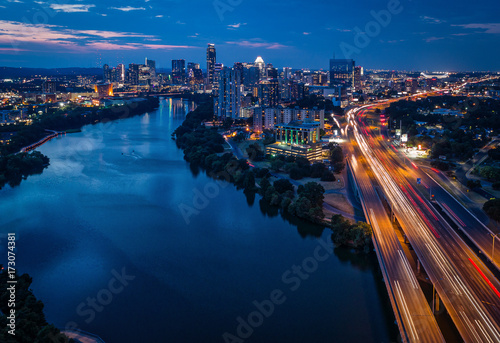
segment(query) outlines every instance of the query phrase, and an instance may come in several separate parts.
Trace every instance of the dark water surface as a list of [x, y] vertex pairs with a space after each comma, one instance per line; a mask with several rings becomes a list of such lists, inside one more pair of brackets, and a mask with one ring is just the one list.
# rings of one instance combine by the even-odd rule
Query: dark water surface
[[[6, 255], [6, 232], [17, 232], [17, 270], [29, 273], [34, 279], [32, 288], [36, 296], [43, 300], [48, 321], [62, 328], [70, 324], [101, 336], [106, 343], [123, 342], [224, 342], [223, 333], [238, 335], [238, 316], [255, 327], [241, 326], [239, 332], [245, 342], [396, 342], [397, 330], [375, 255], [357, 254], [346, 249], [335, 249], [330, 255], [323, 247], [329, 239], [330, 231], [299, 222], [292, 224], [263, 206], [258, 195], [254, 201], [230, 185], [216, 183], [202, 173], [194, 176], [170, 135], [194, 104], [179, 100], [165, 99], [158, 110], [152, 113], [111, 123], [85, 127], [82, 132], [53, 140], [38, 149], [51, 158], [51, 166], [41, 175], [33, 176], [14, 189], [7, 187], [0, 192], [0, 254]], [[200, 208], [186, 220], [180, 208]], [[294, 274], [294, 265], [303, 269]], [[263, 308], [258, 313], [255, 301]], [[270, 307], [271, 297], [276, 302]]]

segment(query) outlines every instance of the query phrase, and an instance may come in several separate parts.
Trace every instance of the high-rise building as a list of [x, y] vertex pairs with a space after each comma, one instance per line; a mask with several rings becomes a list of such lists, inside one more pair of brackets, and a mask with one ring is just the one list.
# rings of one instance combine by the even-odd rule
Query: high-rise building
[[139, 83], [139, 71], [140, 65], [138, 64], [129, 64], [129, 66], [127, 74], [127, 83], [129, 83], [131, 85], [138, 85]]
[[152, 81], [156, 81], [156, 62], [153, 60], [149, 60], [151, 59], [146, 58], [145, 64], [148, 68], [149, 66], [149, 70], [151, 78]]
[[267, 73], [267, 78], [270, 79], [278, 79], [278, 70], [271, 65], [269, 67], [269, 64], [266, 71]]
[[266, 77], [266, 70], [264, 61], [262, 57], [260, 56], [258, 56], [255, 61], [254, 64], [255, 67], [259, 69], [259, 80], [265, 79]]
[[356, 91], [358, 91], [362, 89], [362, 79], [364, 72], [362, 67], [360, 66], [356, 66], [354, 69], [354, 87]]
[[238, 118], [240, 115], [242, 96], [241, 74], [240, 70], [236, 70], [233, 68], [223, 67], [222, 69], [218, 74], [218, 82], [217, 95], [218, 99], [216, 102], [216, 113], [219, 118]]
[[274, 107], [278, 105], [280, 100], [279, 83], [277, 79], [271, 79], [269, 80], [264, 80], [259, 83], [258, 91], [259, 105], [265, 107]]
[[350, 59], [338, 59], [332, 58], [334, 59], [330, 59], [330, 85], [336, 85], [341, 84], [347, 87], [354, 87], [354, 70], [355, 64], [354, 60]]
[[187, 67], [187, 74], [188, 80], [191, 85], [198, 84], [202, 84], [203, 82], [203, 74], [201, 69], [200, 68], [200, 64], [192, 62], [188, 62]]
[[185, 62], [184, 58], [179, 60], [172, 60], [172, 79], [174, 84], [183, 84], [185, 80], [186, 70], [185, 66]]
[[216, 52], [215, 45], [213, 44], [208, 44], [207, 51], [207, 85], [212, 86], [213, 86], [215, 79], [214, 81], [214, 77], [216, 58]]
[[45, 94], [51, 94], [56, 93], [56, 82], [52, 81], [45, 80], [42, 85], [42, 92]]
[[291, 68], [287, 67], [284, 67], [283, 70], [283, 79], [287, 80], [291, 78]]
[[111, 70], [109, 66], [110, 65], [105, 64], [103, 67], [103, 78], [104, 82], [110, 82], [111, 80]]

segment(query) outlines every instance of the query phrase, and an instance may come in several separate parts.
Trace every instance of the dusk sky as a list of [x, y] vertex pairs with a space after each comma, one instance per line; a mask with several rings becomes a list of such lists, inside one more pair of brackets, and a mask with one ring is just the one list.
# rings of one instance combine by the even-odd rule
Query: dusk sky
[[[136, 0], [112, 1], [72, 0], [47, 1], [1, 0], [0, 5], [0, 66], [25, 67], [100, 67], [105, 63], [115, 66], [119, 63], [142, 63], [145, 57], [156, 60], [158, 68], [171, 68], [171, 59], [184, 59], [202, 64], [204, 70], [206, 43], [216, 43], [218, 61], [230, 66], [235, 62], [253, 62], [258, 55], [262, 56], [265, 62], [280, 67], [327, 69], [329, 58], [335, 53], [340, 58], [345, 56], [345, 46], [354, 47], [351, 57], [360, 65], [370, 69], [396, 69], [437, 71], [482, 70], [500, 71], [500, 4], [498, 0], [464, 1], [419, 0], [415, 1], [402, 0], [398, 7], [398, 13], [392, 14], [384, 27], [377, 23], [371, 13], [387, 10], [390, 1], [277, 0], [273, 1], [251, 0]], [[375, 32], [363, 46], [356, 45], [356, 27], [362, 32], [378, 27], [380, 32]]]

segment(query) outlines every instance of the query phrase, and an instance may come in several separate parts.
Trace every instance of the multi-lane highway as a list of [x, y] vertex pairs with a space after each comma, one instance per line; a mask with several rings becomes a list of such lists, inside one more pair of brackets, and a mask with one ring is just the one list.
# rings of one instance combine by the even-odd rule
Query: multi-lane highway
[[416, 179], [414, 167], [407, 168], [401, 160], [392, 155], [393, 151], [382, 144], [378, 144], [365, 129], [361, 127], [355, 115], [361, 113], [364, 109], [355, 109], [348, 112], [347, 119], [354, 132], [355, 140], [373, 172], [375, 178], [383, 190], [386, 197], [422, 264], [426, 270], [438, 293], [465, 342], [500, 342], [499, 318], [500, 298], [496, 289], [500, 289], [498, 282], [481, 262], [450, 227], [428, 201], [412, 187], [410, 180]]
[[348, 164], [354, 176], [360, 198], [366, 218], [373, 228], [374, 245], [391, 302], [401, 334], [403, 342], [444, 342], [443, 337], [414, 273], [404, 252], [387, 213], [365, 169], [366, 167], [356, 156], [352, 144], [346, 144], [348, 159]]

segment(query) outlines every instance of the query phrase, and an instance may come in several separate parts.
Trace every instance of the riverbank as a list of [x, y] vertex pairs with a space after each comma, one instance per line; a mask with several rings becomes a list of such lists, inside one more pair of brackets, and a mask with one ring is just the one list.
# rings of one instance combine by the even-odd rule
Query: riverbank
[[[312, 180], [316, 178], [324, 179], [325, 174], [335, 182], [334, 174], [322, 164], [311, 165], [306, 159], [286, 159], [282, 156], [278, 156], [270, 162], [275, 174], [271, 173], [269, 169], [256, 167], [247, 161], [264, 161], [264, 152], [258, 144], [249, 145], [245, 151], [248, 160], [244, 158], [239, 159], [232, 153], [225, 152], [224, 144], [227, 142], [215, 127], [206, 128], [202, 123], [213, 118], [213, 108], [210, 102], [202, 103], [195, 111], [188, 114], [185, 121], [173, 132], [178, 147], [183, 150], [185, 159], [194, 170], [202, 169], [211, 177], [224, 180], [233, 184], [239, 189], [243, 189], [247, 196], [254, 197], [258, 192], [268, 204], [278, 209], [282, 215], [290, 215], [317, 224], [329, 227], [336, 227], [336, 223], [325, 221], [324, 207], [325, 189], [322, 185]], [[343, 234], [335, 235], [335, 242], [339, 245], [344, 245], [368, 251], [371, 245], [371, 228], [356, 224], [351, 225], [343, 225]], [[275, 173], [285, 166], [285, 160], [291, 177], [277, 178]], [[307, 175], [308, 180], [299, 184], [292, 172], [294, 168], [300, 172], [300, 179]], [[229, 141], [231, 148], [235, 144]]]
[[[37, 121], [30, 125], [20, 129], [16, 128], [16, 134], [9, 145], [0, 146], [0, 190], [7, 184], [13, 187], [18, 186], [23, 180], [32, 175], [37, 174], [41, 174], [46, 167], [50, 164], [49, 158], [40, 153], [28, 153], [54, 138], [60, 135], [64, 132], [69, 133], [75, 133], [80, 132], [83, 126], [127, 118], [155, 110], [159, 107], [159, 102], [158, 98], [150, 97], [127, 102], [126, 105], [94, 110], [81, 113], [77, 111], [70, 113], [57, 112], [44, 116]], [[53, 132], [47, 136], [47, 131]]]

